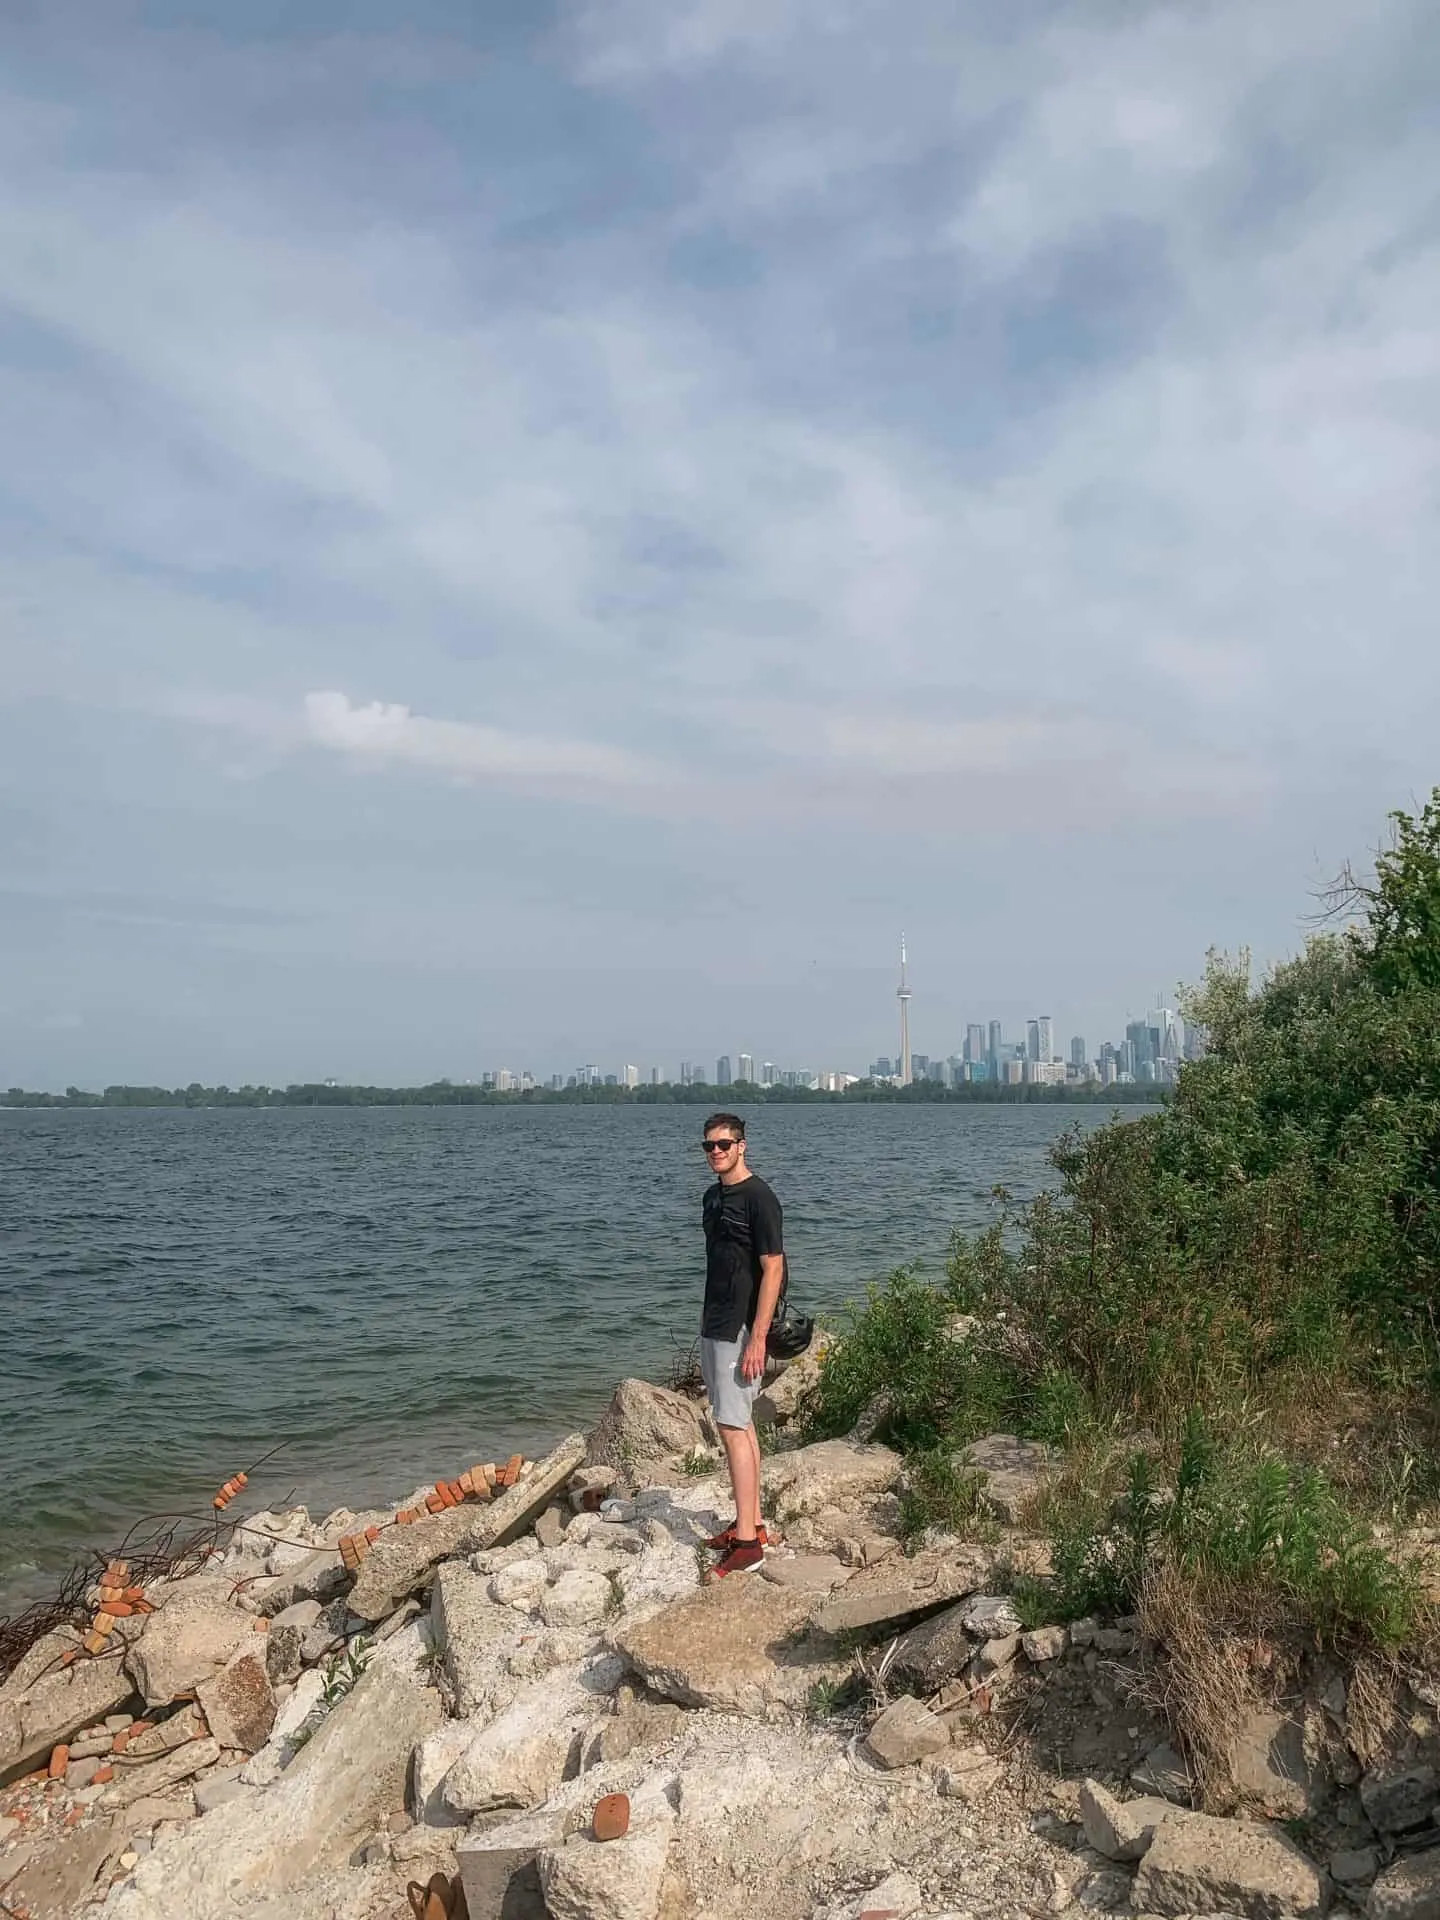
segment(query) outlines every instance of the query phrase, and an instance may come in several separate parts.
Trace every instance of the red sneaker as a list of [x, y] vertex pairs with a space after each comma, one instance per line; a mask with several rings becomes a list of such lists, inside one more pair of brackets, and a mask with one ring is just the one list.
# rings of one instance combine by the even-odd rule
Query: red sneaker
[[[733, 1524], [721, 1532], [709, 1538], [705, 1543], [711, 1550], [723, 1554], [734, 1544], [737, 1537], [737, 1527]], [[766, 1527], [762, 1522], [757, 1529], [757, 1540], [761, 1548], [766, 1548], [771, 1544]]]
[[758, 1538], [752, 1542], [735, 1542], [708, 1573], [707, 1580], [712, 1581], [721, 1579], [731, 1574], [748, 1571], [764, 1564], [764, 1548]]

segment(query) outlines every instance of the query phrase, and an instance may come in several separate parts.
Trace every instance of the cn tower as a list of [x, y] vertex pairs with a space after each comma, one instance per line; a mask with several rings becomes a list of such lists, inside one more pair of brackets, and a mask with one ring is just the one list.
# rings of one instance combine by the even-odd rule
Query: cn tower
[[900, 1049], [898, 1065], [900, 1085], [910, 1085], [912, 1080], [911, 1051], [909, 1029], [909, 1011], [911, 995], [907, 977], [907, 960], [905, 936], [902, 931], [900, 954], [900, 981], [897, 995], [900, 1011]]

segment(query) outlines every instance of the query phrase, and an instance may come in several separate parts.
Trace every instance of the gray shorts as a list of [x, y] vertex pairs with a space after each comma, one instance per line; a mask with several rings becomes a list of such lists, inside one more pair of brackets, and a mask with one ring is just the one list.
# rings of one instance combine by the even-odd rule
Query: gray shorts
[[760, 1378], [748, 1382], [741, 1376], [740, 1367], [749, 1336], [748, 1328], [743, 1328], [737, 1340], [721, 1341], [701, 1337], [699, 1344], [701, 1369], [713, 1416], [717, 1424], [724, 1427], [745, 1428], [751, 1424], [754, 1403], [763, 1383]]

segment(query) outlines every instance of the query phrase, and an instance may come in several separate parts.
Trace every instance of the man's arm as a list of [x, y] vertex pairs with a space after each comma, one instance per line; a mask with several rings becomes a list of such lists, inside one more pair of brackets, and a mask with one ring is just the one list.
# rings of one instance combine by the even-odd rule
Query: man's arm
[[742, 1377], [748, 1380], [758, 1378], [763, 1374], [766, 1358], [766, 1343], [782, 1286], [784, 1271], [784, 1253], [760, 1255], [761, 1278], [755, 1319], [741, 1364]]

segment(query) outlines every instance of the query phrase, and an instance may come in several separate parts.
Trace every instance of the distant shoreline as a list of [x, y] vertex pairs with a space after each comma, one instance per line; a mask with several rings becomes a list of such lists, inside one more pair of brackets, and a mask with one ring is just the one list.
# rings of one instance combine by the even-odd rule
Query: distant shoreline
[[1166, 1086], [1084, 1083], [1073, 1085], [1004, 1085], [982, 1082], [948, 1088], [937, 1082], [923, 1081], [902, 1088], [865, 1080], [835, 1092], [796, 1087], [763, 1087], [752, 1084], [670, 1083], [635, 1088], [599, 1086], [503, 1091], [444, 1080], [412, 1088], [307, 1083], [278, 1088], [191, 1085], [183, 1088], [111, 1086], [98, 1093], [72, 1087], [60, 1094], [11, 1088], [0, 1094], [0, 1109], [17, 1111], [43, 1109], [392, 1107], [584, 1105], [617, 1106], [676, 1104], [702, 1106], [777, 1104], [980, 1104], [1161, 1105], [1170, 1097]]

